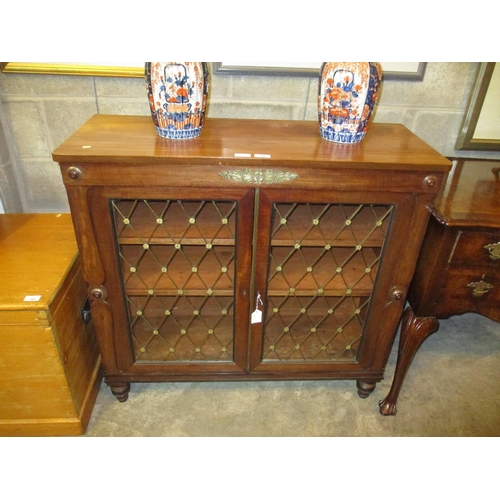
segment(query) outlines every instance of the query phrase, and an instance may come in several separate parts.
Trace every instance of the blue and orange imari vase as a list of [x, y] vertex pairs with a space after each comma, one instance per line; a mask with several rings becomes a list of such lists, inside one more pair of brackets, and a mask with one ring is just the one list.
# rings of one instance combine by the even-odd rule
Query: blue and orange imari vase
[[324, 62], [320, 71], [318, 107], [320, 134], [323, 138], [330, 141], [340, 143], [358, 143], [365, 137], [377, 99], [382, 76], [381, 63], [367, 62]]
[[165, 138], [174, 139], [187, 139], [199, 136], [202, 130], [208, 94], [208, 74], [206, 62], [146, 62], [145, 67], [146, 85], [152, 117], [158, 135]]

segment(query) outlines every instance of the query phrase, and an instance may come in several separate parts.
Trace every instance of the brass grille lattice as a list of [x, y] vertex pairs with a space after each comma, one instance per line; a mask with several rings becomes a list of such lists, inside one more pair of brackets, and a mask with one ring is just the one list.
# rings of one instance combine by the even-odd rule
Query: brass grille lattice
[[356, 360], [384, 243], [393, 206], [292, 203], [275, 203], [273, 209], [273, 218], [263, 352], [263, 361], [315, 362]]
[[113, 200], [112, 205], [132, 340], [136, 362], [156, 362], [228, 361], [233, 359], [233, 325], [235, 261], [235, 231], [236, 203], [223, 201], [149, 200]]

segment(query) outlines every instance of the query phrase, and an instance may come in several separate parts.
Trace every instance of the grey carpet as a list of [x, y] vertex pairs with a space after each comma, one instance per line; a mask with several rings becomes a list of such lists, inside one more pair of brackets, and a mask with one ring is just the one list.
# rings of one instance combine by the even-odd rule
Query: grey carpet
[[408, 374], [399, 399], [397, 416], [385, 417], [378, 413], [378, 401], [386, 396], [392, 380], [396, 361], [398, 335], [387, 366], [386, 375], [369, 398], [363, 400], [357, 396], [355, 381], [217, 382], [161, 383], [132, 384], [129, 400], [120, 404], [103, 383], [85, 436], [264, 436], [352, 437], [357, 436], [500, 436], [500, 325], [479, 315], [467, 314], [440, 321], [440, 329], [427, 340], [417, 354]]

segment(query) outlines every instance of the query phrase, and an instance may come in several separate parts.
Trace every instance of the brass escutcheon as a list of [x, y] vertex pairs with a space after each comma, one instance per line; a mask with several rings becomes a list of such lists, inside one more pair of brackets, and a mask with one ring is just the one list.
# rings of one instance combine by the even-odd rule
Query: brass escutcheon
[[496, 242], [498, 243], [492, 243], [484, 246], [483, 248], [489, 251], [489, 255], [490, 259], [495, 260], [496, 260], [500, 259], [500, 242]]

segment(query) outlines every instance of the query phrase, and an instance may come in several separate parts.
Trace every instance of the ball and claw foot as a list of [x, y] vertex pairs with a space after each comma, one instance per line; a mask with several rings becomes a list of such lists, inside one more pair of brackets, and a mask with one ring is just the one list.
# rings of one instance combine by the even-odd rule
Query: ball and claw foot
[[386, 399], [379, 401], [379, 410], [382, 415], [387, 416], [393, 416], [397, 414], [397, 408], [395, 402], [389, 402]]

